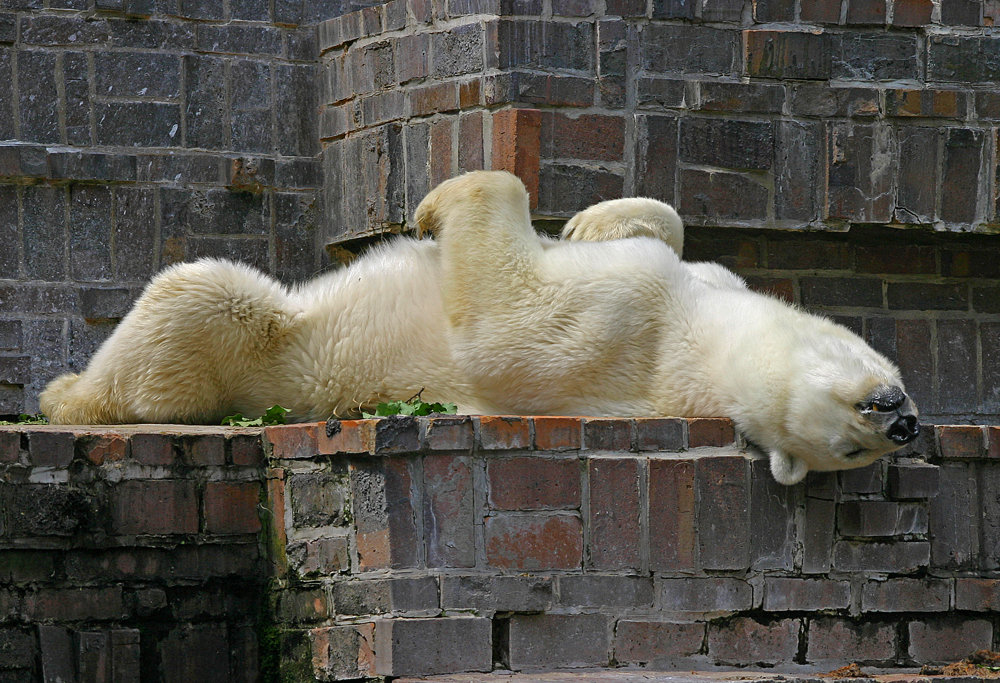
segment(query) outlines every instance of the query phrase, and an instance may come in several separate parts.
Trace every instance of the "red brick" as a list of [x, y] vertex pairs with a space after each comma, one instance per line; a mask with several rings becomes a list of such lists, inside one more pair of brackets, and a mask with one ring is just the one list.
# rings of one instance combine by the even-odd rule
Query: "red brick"
[[318, 452], [317, 442], [318, 426], [314, 424], [296, 424], [267, 427], [264, 431], [265, 442], [269, 444], [272, 457], [279, 459], [298, 459], [314, 457]]
[[17, 461], [19, 457], [20, 449], [21, 432], [0, 428], [0, 463], [12, 463]]
[[918, 27], [926, 25], [930, 23], [933, 6], [932, 0], [893, 0], [894, 7], [893, 14], [892, 25], [902, 27]]
[[344, 626], [320, 627], [309, 631], [312, 644], [312, 674], [320, 680], [338, 680], [370, 677], [375, 675], [374, 635], [374, 625], [370, 623], [364, 623]]
[[128, 450], [128, 439], [118, 434], [101, 434], [97, 435], [82, 435], [77, 440], [77, 447], [88, 461], [96, 465], [101, 465], [107, 462], [116, 462], [124, 460], [127, 456]]
[[424, 494], [424, 535], [426, 546], [426, 562], [429, 567], [475, 567], [475, 524], [473, 476], [469, 458], [464, 456], [429, 455], [423, 458]]
[[636, 445], [639, 451], [682, 451], [685, 447], [685, 436], [687, 421], [675, 418], [636, 418], [634, 422], [636, 430]]
[[690, 460], [658, 459], [649, 460], [648, 490], [649, 522], [649, 556], [650, 568], [655, 571], [693, 569], [694, 565], [695, 519], [694, 462]]
[[577, 569], [581, 566], [583, 549], [582, 526], [580, 519], [574, 515], [537, 513], [528, 515], [500, 514], [490, 516], [485, 519], [485, 537], [487, 561], [490, 566], [503, 569], [540, 570]]
[[718, 447], [732, 445], [735, 439], [735, 432], [732, 422], [726, 418], [693, 418], [688, 420], [688, 448], [694, 448], [708, 446], [714, 446]]
[[459, 118], [458, 143], [458, 172], [464, 172], [484, 169], [483, 112], [475, 111], [462, 113]]
[[862, 612], [943, 612], [949, 609], [951, 590], [951, 580], [930, 579], [891, 578], [884, 581], [868, 581], [862, 588]]
[[576, 417], [562, 417], [540, 416], [534, 418], [534, 445], [537, 450], [563, 450], [578, 449], [582, 446], [581, 419]]
[[1000, 426], [987, 426], [987, 458], [1000, 458]]
[[430, 183], [432, 187], [450, 178], [453, 173], [452, 156], [453, 142], [453, 119], [448, 118], [436, 121], [431, 124], [430, 141]]
[[316, 428], [318, 453], [324, 455], [329, 455], [341, 453], [367, 453], [374, 452], [376, 420], [372, 419], [362, 420], [331, 420], [325, 425], [320, 425]]
[[424, 422], [425, 426], [424, 448], [431, 450], [471, 451], [474, 445], [474, 428], [471, 419], [467, 416], [454, 416], [452, 417], [426, 418]]
[[116, 486], [112, 498], [112, 522], [114, 532], [120, 534], [189, 534], [198, 532], [198, 504], [193, 481], [173, 479], [159, 480], [131, 480], [122, 482]]
[[983, 619], [965, 619], [953, 617], [947, 617], [939, 620], [915, 621], [909, 623], [909, 655], [916, 663], [938, 663], [951, 662], [962, 659], [981, 649], [992, 649], [992, 623]]
[[640, 569], [640, 555], [641, 541], [640, 521], [641, 513], [639, 494], [639, 461], [635, 458], [590, 458], [588, 462], [590, 488], [589, 512], [590, 532], [590, 565], [598, 569]]
[[841, 0], [811, 0], [802, 4], [801, 11], [801, 19], [804, 21], [822, 23], [839, 23], [841, 11]]
[[498, 510], [567, 509], [580, 508], [581, 499], [581, 469], [579, 461], [574, 458], [553, 459], [534, 456], [523, 456], [506, 459], [492, 459], [487, 462], [487, 472], [490, 508]]
[[459, 84], [459, 106], [463, 110], [477, 106], [481, 104], [481, 96], [482, 88], [480, 79], [476, 78]]
[[529, 418], [506, 416], [482, 416], [473, 418], [477, 428], [479, 440], [479, 446], [484, 450], [518, 450], [531, 448], [531, 423]]
[[845, 653], [850, 653], [848, 659], [861, 663], [890, 663], [895, 657], [896, 630], [893, 623], [864, 622], [856, 623], [848, 620], [831, 618], [813, 619], [809, 626], [806, 658], [809, 663], [827, 661], [841, 663], [845, 661]]
[[258, 510], [260, 503], [261, 484], [254, 482], [219, 482], [206, 482], [204, 496], [205, 518], [205, 532], [210, 533], [228, 534], [233, 533], [257, 533], [261, 528]]
[[538, 204], [540, 159], [540, 139], [542, 119], [541, 111], [534, 109], [506, 109], [493, 113], [492, 169], [509, 171], [521, 179], [530, 195], [530, 208], [536, 208]]
[[661, 662], [667, 663], [676, 658], [688, 657], [699, 653], [705, 637], [705, 625], [700, 623], [677, 623], [657, 621], [623, 620], [618, 621], [615, 631], [614, 646], [615, 660], [621, 664], [632, 665], [642, 665]]
[[409, 105], [409, 112], [411, 116], [425, 116], [436, 113], [456, 111], [459, 107], [458, 88], [454, 82], [447, 82], [443, 83], [435, 83], [410, 89], [407, 93], [407, 98]]
[[191, 464], [198, 466], [219, 466], [225, 464], [225, 440], [223, 435], [219, 434], [201, 435], [185, 438], [184, 443]]
[[984, 428], [980, 426], [964, 425], [939, 425], [935, 427], [937, 433], [939, 448], [939, 453], [942, 458], [952, 459], [981, 458], [985, 453], [985, 435]]
[[559, 113], [546, 113], [543, 117], [541, 137], [541, 152], [548, 158], [605, 161], [619, 161], [623, 156], [625, 132], [623, 117], [591, 114], [581, 115], [575, 118]]
[[233, 465], [256, 467], [262, 466], [265, 462], [265, 458], [260, 435], [242, 434], [232, 434], [229, 438], [230, 459]]
[[886, 19], [886, 0], [847, 0], [848, 5], [846, 19], [846, 24], [884, 24]]
[[72, 432], [52, 431], [38, 431], [28, 431], [28, 441], [31, 464], [36, 467], [67, 467], [74, 457], [75, 445], [75, 436]]
[[177, 453], [173, 437], [165, 434], [151, 433], [137, 433], [130, 436], [131, 458], [142, 464], [156, 466], [174, 464], [177, 460]]
[[736, 665], [772, 665], [780, 663], [792, 663], [797, 652], [798, 644], [799, 621], [790, 619], [778, 621], [765, 625], [748, 618], [738, 618], [720, 625], [709, 625], [708, 639], [709, 658], [717, 664]]

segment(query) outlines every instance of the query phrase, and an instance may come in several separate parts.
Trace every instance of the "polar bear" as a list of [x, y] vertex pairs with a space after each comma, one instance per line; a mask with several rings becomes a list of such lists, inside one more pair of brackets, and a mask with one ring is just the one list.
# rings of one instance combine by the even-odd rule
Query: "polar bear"
[[212, 259], [172, 266], [157, 276], [81, 374], [57, 377], [42, 395], [42, 409], [54, 423], [215, 422], [233, 410], [256, 415], [277, 402], [302, 421], [352, 415], [383, 400], [407, 398], [422, 389], [426, 401], [455, 401], [464, 413], [513, 414], [726, 416], [770, 457], [771, 473], [782, 484], [798, 483], [808, 471], [862, 467], [917, 437], [917, 413], [894, 366], [845, 328], [748, 289], [740, 278], [718, 265], [681, 262], [682, 224], [671, 208], [651, 200], [618, 200], [593, 206], [570, 221], [564, 241], [539, 237], [532, 228], [525, 186], [512, 174], [483, 171], [466, 174], [440, 184], [417, 207], [419, 230], [433, 234], [433, 241], [402, 238], [370, 252], [351, 265], [290, 290], [247, 266]]

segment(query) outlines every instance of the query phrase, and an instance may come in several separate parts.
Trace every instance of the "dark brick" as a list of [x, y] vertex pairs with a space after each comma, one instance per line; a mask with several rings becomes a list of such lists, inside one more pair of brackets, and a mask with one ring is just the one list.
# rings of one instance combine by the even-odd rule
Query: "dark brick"
[[918, 499], [933, 498], [939, 491], [940, 472], [937, 467], [915, 459], [900, 459], [889, 464], [887, 474], [887, 495], [894, 500]]
[[952, 90], [913, 90], [891, 89], [886, 91], [886, 114], [890, 116], [905, 117], [935, 117], [964, 118], [966, 111], [966, 99], [963, 93]]
[[679, 155], [680, 160], [700, 164], [736, 169], [766, 170], [771, 167], [774, 155], [774, 132], [770, 122], [742, 121], [686, 118], [681, 120]]
[[65, 194], [62, 188], [43, 186], [31, 186], [24, 189], [22, 219], [23, 223], [25, 268], [30, 279], [59, 280], [65, 275], [64, 254], [64, 218]]
[[655, 19], [686, 19], [690, 20], [695, 18], [697, 3], [692, 0], [653, 0], [652, 9], [652, 17]]
[[651, 116], [638, 116], [636, 153], [637, 173], [636, 190], [640, 195], [662, 200], [670, 203], [674, 202], [675, 169], [677, 160], [678, 134], [678, 119], [670, 116]]
[[750, 527], [754, 530], [750, 538], [750, 548], [751, 566], [757, 569], [793, 569], [796, 543], [795, 511], [798, 505], [798, 498], [794, 488], [777, 484], [770, 472], [768, 460], [762, 458], [751, 461], [750, 518]]
[[181, 113], [178, 105], [168, 103], [148, 102], [110, 102], [97, 105], [95, 114], [97, 125], [97, 144], [104, 145], [157, 147], [181, 146], [180, 134]]
[[590, 607], [597, 605], [618, 608], [651, 608], [653, 604], [653, 586], [652, 579], [647, 577], [585, 575], [559, 577], [559, 604], [569, 607]]
[[1000, 411], [1000, 324], [992, 323], [982, 323], [980, 327], [980, 339], [982, 355], [983, 409], [987, 411]]
[[226, 148], [229, 140], [229, 131], [226, 125], [227, 114], [225, 62], [222, 58], [189, 55], [183, 58], [183, 66], [185, 90], [185, 146], [212, 149]]
[[256, 482], [219, 482], [206, 482], [204, 493], [205, 533], [228, 534], [246, 534], [259, 532], [261, 528], [258, 509], [261, 504], [260, 484]]
[[982, 19], [983, 3], [972, 0], [942, 0], [941, 5], [941, 23], [946, 25], [969, 26], [978, 26], [982, 25]]
[[839, 571], [857, 571], [861, 570], [900, 573], [914, 573], [929, 565], [931, 551], [929, 543], [920, 541], [872, 542], [842, 541], [835, 543], [833, 562], [835, 568]]
[[846, 23], [851, 25], [866, 24], [884, 24], [886, 20], [886, 6], [884, 0], [848, 0], [847, 4]]
[[749, 511], [747, 471], [747, 464], [743, 457], [720, 457], [701, 458], [696, 461], [697, 483], [699, 495], [697, 505], [699, 564], [706, 569], [746, 569], [749, 565]]
[[289, 475], [286, 484], [291, 507], [293, 524], [297, 527], [339, 526], [343, 524], [347, 518], [346, 472], [339, 468], [329, 472], [306, 473]]
[[931, 546], [931, 566], [942, 568], [954, 568], [971, 567], [979, 551], [979, 519], [975, 471], [968, 466], [947, 464], [940, 467], [940, 489], [938, 495], [930, 500], [929, 514]]
[[[469, 617], [450, 617], [433, 619], [407, 620], [394, 619], [377, 622], [375, 633], [375, 651], [376, 673], [380, 675], [421, 675], [450, 673], [456, 671], [490, 671], [492, 663], [491, 624], [489, 619]], [[455, 642], [463, 643], [462, 647], [454, 647]]]
[[820, 116], [826, 117], [835, 115], [855, 118], [871, 118], [880, 115], [879, 91], [873, 88], [845, 87], [837, 87], [823, 83], [802, 83], [790, 85], [788, 89], [788, 104], [790, 112], [797, 115]]
[[106, 42], [109, 36], [107, 23], [103, 20], [81, 21], [74, 16], [50, 15], [24, 16], [21, 21], [21, 41], [26, 44], [48, 46], [67, 46], [78, 47], [82, 45], [100, 44]]
[[841, 12], [841, 0], [815, 0], [804, 4], [801, 8], [801, 18], [803, 21], [820, 23], [839, 23]]
[[540, 153], [545, 156], [568, 159], [616, 161], [622, 158], [625, 134], [625, 126], [623, 118], [618, 116], [584, 115], [573, 118], [556, 113], [550, 116], [543, 116]]
[[850, 606], [851, 588], [849, 581], [837, 581], [825, 579], [809, 579], [774, 577], [767, 577], [764, 584], [763, 609], [767, 611], [819, 611], [845, 609]]
[[800, 280], [802, 303], [807, 307], [840, 306], [882, 308], [882, 284], [880, 280], [871, 278], [823, 278], [805, 277]]
[[977, 198], [980, 182], [979, 178], [981, 159], [984, 152], [985, 136], [981, 131], [966, 129], [950, 129], [945, 138], [943, 152], [940, 217], [948, 222], [971, 223], [976, 217]]
[[831, 77], [858, 81], [916, 79], [919, 74], [918, 44], [915, 36], [884, 33], [865, 34], [864, 33], [842, 34], [835, 43], [837, 49], [832, 60], [831, 69]]
[[96, 92], [102, 96], [115, 97], [147, 97], [170, 98], [180, 96], [180, 63], [178, 57], [168, 54], [144, 53], [101, 52], [94, 55]]
[[748, 30], [744, 32], [746, 49], [746, 75], [753, 77], [789, 79], [829, 79], [833, 70], [832, 64], [833, 42], [830, 34], [820, 33], [766, 30]]
[[129, 290], [124, 288], [107, 288], [85, 287], [80, 289], [80, 313], [86, 320], [116, 320], [125, 316], [131, 307], [132, 297]]
[[515, 670], [560, 667], [607, 666], [610, 658], [610, 630], [609, 617], [598, 614], [548, 615], [516, 615], [510, 619], [509, 634], [509, 666]]
[[541, 612], [549, 609], [555, 601], [551, 577], [503, 576], [477, 576], [446, 576], [442, 578], [441, 591], [441, 604], [444, 609], [474, 609], [480, 612], [510, 611], [517, 612]]
[[805, 656], [808, 662], [842, 661], [844, 652], [849, 651], [853, 660], [863, 663], [888, 663], [895, 658], [896, 650], [896, 631], [894, 623], [861, 622], [857, 623], [848, 620], [833, 618], [812, 619], [809, 625], [808, 649]]
[[[272, 72], [269, 64], [262, 62], [240, 60], [231, 63], [229, 71], [229, 88], [231, 95], [229, 117], [231, 147], [235, 150], [245, 152], [269, 152], [272, 147], [272, 114], [271, 91]], [[294, 128], [296, 123], [281, 121], [279, 128]], [[314, 109], [304, 101], [304, 109]], [[284, 83], [282, 87], [287, 87], [289, 83]]]
[[588, 510], [590, 527], [589, 551], [591, 567], [602, 569], [639, 569], [641, 562], [640, 548], [642, 544], [640, 524], [641, 515], [639, 489], [640, 479], [639, 461], [634, 458], [592, 458], [588, 460], [589, 487], [590, 493]]
[[930, 23], [933, 9], [933, 4], [931, 0], [893, 0], [893, 14], [892, 25], [899, 27], [919, 27]]
[[423, 467], [425, 493], [423, 509], [427, 565], [433, 567], [471, 567], [475, 565], [475, 540], [473, 478], [471, 463], [467, 456], [425, 456]]
[[393, 457], [370, 461], [362, 460], [352, 461], [350, 475], [357, 552], [361, 570], [411, 567], [416, 565], [418, 559], [417, 528], [418, 518], [411, 495], [412, 486], [419, 486], [419, 482], [414, 483], [410, 458]]
[[483, 52], [484, 34], [483, 27], [478, 24], [467, 24], [467, 25], [455, 27], [446, 32], [432, 34], [431, 39], [433, 61], [431, 65], [432, 74], [437, 77], [444, 77], [481, 72], [483, 68]]
[[586, 418], [583, 422], [583, 446], [588, 450], [598, 450], [627, 451], [631, 450], [631, 440], [632, 426], [631, 421], [622, 419]]
[[329, 680], [341, 680], [371, 676], [375, 674], [374, 653], [374, 629], [372, 624], [358, 624], [354, 625], [315, 628], [310, 631], [310, 637], [312, 641], [312, 672], [318, 678]]
[[333, 584], [333, 597], [337, 615], [372, 615], [398, 612], [438, 611], [439, 597], [436, 577], [409, 578], [355, 581], [340, 581]]
[[270, 216], [270, 198], [268, 194], [255, 195], [250, 193], [211, 189], [199, 192], [186, 190], [164, 189], [161, 193], [161, 221], [175, 230], [183, 227], [196, 233], [219, 235], [235, 235], [256, 234], [265, 235], [269, 232]]
[[639, 34], [639, 45], [642, 67], [649, 73], [677, 74], [696, 73], [726, 75], [736, 75], [739, 62], [739, 32], [702, 26], [650, 24]]
[[842, 536], [878, 537], [883, 536], [895, 536], [907, 534], [926, 534], [928, 526], [927, 511], [923, 505], [912, 503], [898, 503], [883, 501], [845, 501], [840, 504], [838, 511], [838, 530]]
[[198, 533], [198, 503], [193, 480], [169, 480], [135, 480], [125, 481], [117, 485], [112, 495], [111, 518], [114, 532], [120, 534], [181, 534]]
[[638, 83], [637, 103], [640, 107], [653, 108], [681, 108], [685, 105], [686, 93], [686, 81], [681, 79], [665, 78], [656, 78], [640, 77]]
[[829, 122], [827, 133], [828, 176], [827, 185], [827, 216], [855, 221], [886, 222], [891, 209], [891, 186], [895, 142], [888, 128], [877, 126], [843, 125]]
[[709, 626], [707, 637], [709, 656], [716, 663], [734, 665], [771, 665], [781, 662], [791, 662], [797, 653], [799, 625], [798, 620], [781, 620], [766, 625], [748, 618], [738, 618], [725, 624]]
[[549, 459], [527, 456], [500, 460], [488, 460], [487, 465], [487, 475], [489, 483], [489, 502], [492, 509], [503, 510], [519, 510], [579, 508], [581, 499], [580, 476], [580, 462], [576, 459]]
[[705, 638], [705, 625], [700, 623], [674, 623], [662, 621], [632, 620], [621, 619], [616, 624], [614, 643], [614, 655], [617, 662], [628, 665], [645, 665], [659, 662], [670, 663], [673, 659], [694, 655], [700, 652]]
[[841, 471], [837, 473], [841, 492], [846, 493], [858, 493], [863, 494], [880, 493], [883, 487], [881, 462], [877, 462], [862, 468], [855, 468]]
[[978, 650], [990, 648], [993, 637], [993, 628], [991, 622], [983, 619], [966, 619], [958, 617], [936, 619], [938, 620], [913, 621], [908, 624], [909, 647], [908, 652], [910, 658], [919, 663], [944, 663], [959, 660]]
[[686, 421], [673, 418], [636, 418], [634, 421], [636, 433], [636, 444], [639, 451], [682, 451], [685, 447], [685, 431]]
[[676, 570], [693, 569], [695, 560], [695, 461], [651, 458], [649, 462], [648, 484], [649, 526], [649, 563], [653, 570]]
[[197, 47], [200, 51], [258, 56], [263, 55], [279, 55], [282, 50], [281, 32], [276, 27], [247, 24], [219, 25], [199, 24], [196, 29]]
[[760, 83], [728, 83], [707, 81], [699, 84], [700, 98], [698, 104], [699, 109], [705, 111], [740, 112], [781, 113], [786, 93], [783, 86]]
[[935, 198], [938, 185], [937, 172], [939, 153], [938, 142], [940, 138], [938, 130], [927, 128], [907, 127], [899, 129], [899, 161], [897, 197], [895, 215], [897, 219], [907, 223], [928, 223], [934, 220], [935, 213]]
[[[989, 465], [982, 467], [980, 477], [980, 502], [981, 530], [980, 567], [989, 570], [995, 570], [1000, 567], [1000, 507], [1000, 500], [994, 492], [1000, 483], [1000, 468], [993, 459]], [[992, 449], [995, 458], [996, 448]]]
[[940, 385], [939, 394], [940, 406], [945, 412], [962, 413], [974, 410], [976, 403], [976, 364], [974, 354], [976, 339], [976, 327], [972, 321], [954, 320], [943, 320], [938, 322], [938, 372]]
[[751, 220], [767, 218], [768, 192], [765, 187], [749, 177], [733, 173], [716, 173], [683, 168], [680, 172], [680, 213], [686, 216], [695, 216], [709, 220], [722, 219]]
[[955, 609], [959, 610], [980, 611], [995, 611], [1000, 607], [1000, 583], [996, 579], [978, 578], [972, 577], [968, 578], [955, 578]]
[[899, 578], [882, 581], [869, 581], [863, 586], [861, 608], [863, 612], [943, 612], [949, 609], [952, 585], [950, 580], [930, 579], [911, 579]]

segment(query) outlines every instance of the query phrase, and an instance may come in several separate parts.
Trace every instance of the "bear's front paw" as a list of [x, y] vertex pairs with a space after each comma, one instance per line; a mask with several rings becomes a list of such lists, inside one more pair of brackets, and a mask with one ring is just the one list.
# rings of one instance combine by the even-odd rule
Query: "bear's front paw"
[[781, 484], [791, 486], [803, 480], [808, 472], [808, 465], [803, 460], [776, 450], [770, 451], [770, 467], [772, 474], [777, 482]]

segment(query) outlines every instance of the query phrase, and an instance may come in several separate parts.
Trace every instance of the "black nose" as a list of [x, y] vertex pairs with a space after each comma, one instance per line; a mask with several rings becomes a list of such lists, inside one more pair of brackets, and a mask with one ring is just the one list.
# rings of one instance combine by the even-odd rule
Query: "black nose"
[[887, 435], [891, 440], [900, 445], [908, 443], [912, 441], [919, 435], [920, 427], [917, 418], [912, 415], [900, 415], [887, 430]]

